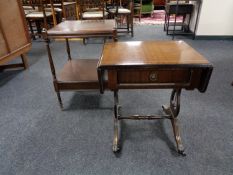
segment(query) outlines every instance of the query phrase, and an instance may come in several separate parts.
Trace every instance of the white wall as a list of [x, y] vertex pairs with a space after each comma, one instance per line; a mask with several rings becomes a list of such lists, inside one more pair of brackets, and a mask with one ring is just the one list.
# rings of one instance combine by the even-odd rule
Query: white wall
[[197, 28], [196, 35], [201, 36], [199, 35], [216, 36], [233, 36], [233, 0], [201, 0], [203, 1], [199, 18], [199, 22]]

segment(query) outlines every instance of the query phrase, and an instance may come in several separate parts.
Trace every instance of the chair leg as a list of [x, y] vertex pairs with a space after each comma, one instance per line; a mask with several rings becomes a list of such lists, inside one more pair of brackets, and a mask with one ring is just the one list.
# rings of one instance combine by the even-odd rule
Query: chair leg
[[129, 33], [129, 18], [128, 14], [126, 18], [127, 22], [127, 30]]
[[134, 37], [134, 31], [133, 22], [133, 18], [131, 17], [130, 16], [131, 20], [131, 36]]
[[57, 93], [56, 91], [58, 100], [60, 107], [60, 109], [63, 110], [64, 109], [63, 106], [62, 100], [60, 94], [59, 90]]
[[139, 22], [141, 22], [141, 9], [139, 12]]
[[188, 21], [189, 19], [188, 23], [187, 30], [189, 33], [190, 29], [190, 25], [191, 19], [191, 14], [189, 14], [188, 19], [189, 17]]
[[[36, 26], [37, 30], [37, 34], [41, 34], [41, 26], [39, 21], [35, 21]], [[41, 36], [39, 35], [38, 35], [39, 37]]]
[[84, 45], [86, 45], [86, 38], [83, 38], [82, 40]]
[[165, 13], [164, 26], [164, 31], [166, 31], [167, 19], [167, 14]]
[[30, 20], [28, 20], [28, 24], [30, 29], [31, 35], [31, 37], [34, 39], [32, 40], [36, 40], [35, 35], [33, 29], [32, 24]]
[[167, 24], [166, 28], [167, 26], [166, 31], [167, 36], [168, 34], [170, 21], [170, 15], [168, 13], [167, 20]]

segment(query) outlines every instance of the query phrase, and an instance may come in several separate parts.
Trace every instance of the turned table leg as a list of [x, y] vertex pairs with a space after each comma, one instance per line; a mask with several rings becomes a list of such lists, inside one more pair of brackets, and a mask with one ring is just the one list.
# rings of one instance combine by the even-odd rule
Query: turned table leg
[[119, 113], [119, 109], [120, 105], [119, 107], [118, 92], [116, 91], [114, 91], [114, 133], [113, 144], [112, 149], [114, 153], [115, 151], [115, 153], [119, 151], [120, 149], [120, 142], [119, 144], [120, 136], [120, 128]]

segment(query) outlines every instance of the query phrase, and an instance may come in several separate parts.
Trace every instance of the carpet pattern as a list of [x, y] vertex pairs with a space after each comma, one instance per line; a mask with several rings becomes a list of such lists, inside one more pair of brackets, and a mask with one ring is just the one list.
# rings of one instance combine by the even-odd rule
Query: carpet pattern
[[[152, 14], [150, 16], [146, 15], [142, 16], [141, 20], [140, 22], [138, 18], [134, 18], [134, 24], [139, 25], [160, 25], [164, 24], [165, 18], [165, 11], [163, 10], [154, 10]], [[177, 22], [182, 22], [182, 17], [180, 16], [177, 17]], [[174, 22], [175, 18], [174, 15], [170, 17], [170, 21], [173, 22]]]

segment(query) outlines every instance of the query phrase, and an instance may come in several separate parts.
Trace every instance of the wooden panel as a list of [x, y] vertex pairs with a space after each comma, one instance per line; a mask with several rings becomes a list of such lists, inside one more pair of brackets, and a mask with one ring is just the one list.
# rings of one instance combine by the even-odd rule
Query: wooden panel
[[25, 31], [24, 20], [20, 11], [21, 5], [20, 7], [19, 1], [13, 0], [9, 0], [5, 1], [1, 0], [0, 3], [0, 21], [2, 28], [2, 30], [5, 32], [3, 33], [5, 36], [7, 44], [8, 43], [10, 51], [13, 51], [27, 44], [28, 42], [27, 37]]
[[[21, 0], [1, 0], [0, 3], [0, 65], [4, 65], [0, 67], [3, 68], [13, 68], [21, 66], [22, 65], [26, 70], [27, 66], [26, 59], [24, 59], [23, 54], [27, 52], [31, 47], [31, 42], [29, 36], [28, 30], [27, 29], [26, 22], [24, 14], [22, 7]], [[5, 66], [4, 64], [19, 56], [21, 55], [23, 62], [24, 63], [20, 64]]]
[[8, 52], [8, 51], [4, 36], [3, 35], [2, 29], [1, 28], [1, 24], [0, 26], [0, 58], [9, 53]]
[[86, 59], [73, 59], [69, 61], [67, 61], [67, 62], [64, 66], [61, 71], [58, 75], [58, 79], [59, 81], [68, 82], [76, 82], [81, 81], [79, 82], [95, 81], [97, 82], [98, 80], [96, 67], [97, 67], [98, 60]]
[[191, 73], [189, 69], [136, 69], [134, 70], [126, 69], [124, 70], [120, 70], [118, 73], [118, 83], [187, 83], [190, 81], [190, 77]]

